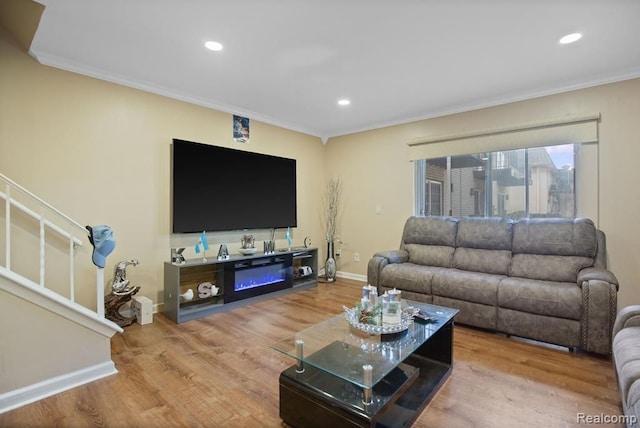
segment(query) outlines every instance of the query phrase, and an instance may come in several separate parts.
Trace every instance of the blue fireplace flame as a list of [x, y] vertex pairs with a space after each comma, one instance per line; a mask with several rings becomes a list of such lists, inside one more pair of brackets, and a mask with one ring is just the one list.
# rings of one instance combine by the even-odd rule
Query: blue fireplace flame
[[252, 269], [237, 271], [235, 277], [234, 291], [240, 291], [260, 287], [271, 285], [285, 281], [286, 277], [286, 271], [282, 265], [272, 265], [270, 266], [260, 267]]

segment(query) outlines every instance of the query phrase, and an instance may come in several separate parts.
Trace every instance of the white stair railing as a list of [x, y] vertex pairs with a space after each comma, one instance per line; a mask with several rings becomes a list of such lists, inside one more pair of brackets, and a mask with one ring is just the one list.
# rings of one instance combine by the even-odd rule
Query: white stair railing
[[[87, 236], [88, 232], [86, 228], [26, 189], [4, 175], [0, 173], [0, 182], [4, 188], [4, 192], [0, 191], [0, 199], [5, 200], [5, 269], [16, 273], [11, 266], [11, 253], [12, 239], [11, 235], [12, 215], [12, 207], [19, 210], [39, 223], [39, 285], [45, 289], [46, 250], [47, 230], [51, 230], [64, 239], [68, 240], [69, 278], [69, 300], [76, 302], [75, 277], [75, 256], [76, 247], [81, 247], [84, 243], [76, 236]], [[95, 312], [100, 318], [104, 318], [104, 269], [96, 267], [96, 285], [97, 299]], [[70, 226], [68, 231], [46, 218], [45, 213], [53, 213]], [[17, 199], [18, 193], [39, 207], [39, 212], [26, 206]]]

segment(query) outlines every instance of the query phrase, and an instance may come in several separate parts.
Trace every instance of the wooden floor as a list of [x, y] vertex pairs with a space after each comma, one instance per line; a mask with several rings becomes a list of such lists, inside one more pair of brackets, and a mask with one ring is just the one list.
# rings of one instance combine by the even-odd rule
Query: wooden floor
[[[153, 324], [142, 326], [134, 324], [112, 338], [113, 359], [120, 373], [0, 415], [0, 427], [283, 427], [278, 414], [278, 376], [281, 371], [293, 364], [292, 360], [269, 348], [270, 344], [303, 328], [341, 312], [343, 304], [351, 305], [360, 297], [362, 283], [341, 279], [334, 283], [276, 298], [178, 325], [156, 313]], [[621, 415], [620, 400], [611, 359], [585, 353], [571, 353], [566, 349], [506, 337], [502, 335], [456, 325], [454, 335], [454, 368], [451, 376], [415, 423], [413, 427], [561, 427], [579, 425], [578, 415]]]

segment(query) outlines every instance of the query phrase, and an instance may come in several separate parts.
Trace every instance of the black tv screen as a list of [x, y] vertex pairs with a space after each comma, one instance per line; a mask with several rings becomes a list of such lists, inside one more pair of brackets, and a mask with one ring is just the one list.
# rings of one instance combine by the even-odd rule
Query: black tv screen
[[207, 231], [225, 231], [251, 229], [297, 227], [296, 171], [296, 160], [175, 139], [172, 146], [172, 233], [187, 233]]

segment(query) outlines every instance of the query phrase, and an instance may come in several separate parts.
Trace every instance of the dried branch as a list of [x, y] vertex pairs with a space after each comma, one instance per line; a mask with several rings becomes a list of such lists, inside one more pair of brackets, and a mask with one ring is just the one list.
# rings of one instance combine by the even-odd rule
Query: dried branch
[[342, 181], [338, 178], [336, 179], [331, 179], [327, 184], [324, 200], [326, 219], [326, 230], [325, 230], [327, 242], [332, 242], [335, 240], [336, 232], [337, 219], [339, 211], [342, 193]]

